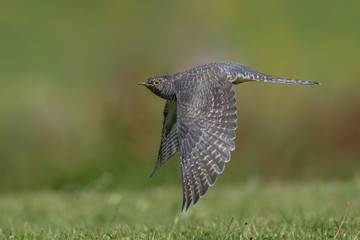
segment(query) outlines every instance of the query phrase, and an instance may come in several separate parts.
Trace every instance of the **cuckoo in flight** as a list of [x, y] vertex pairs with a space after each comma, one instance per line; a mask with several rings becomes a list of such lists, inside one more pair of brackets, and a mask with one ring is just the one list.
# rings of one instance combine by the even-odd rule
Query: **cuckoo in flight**
[[312, 85], [319, 84], [315, 82], [272, 77], [259, 72], [245, 65], [231, 62], [214, 62], [170, 75], [152, 77], [138, 84], [144, 85], [151, 91], [166, 100], [163, 116], [163, 124], [160, 148], [156, 166], [151, 176], [176, 153], [180, 152], [180, 158], [183, 192], [183, 210], [185, 205], [187, 210], [192, 201], [195, 206], [200, 197], [204, 196], [210, 186], [214, 185], [218, 174], [224, 171], [225, 163], [230, 161], [230, 152], [235, 149], [234, 139], [237, 126], [237, 112], [235, 96], [232, 88], [233, 84], [238, 84], [248, 81], [256, 81], [282, 83]]

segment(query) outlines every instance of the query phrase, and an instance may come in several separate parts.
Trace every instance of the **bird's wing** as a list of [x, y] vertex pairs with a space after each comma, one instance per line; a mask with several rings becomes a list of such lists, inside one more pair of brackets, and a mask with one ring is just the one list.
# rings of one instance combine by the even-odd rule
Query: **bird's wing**
[[183, 192], [183, 201], [182, 210], [186, 204], [186, 210], [190, 206], [191, 202], [195, 203], [207, 192], [208, 186], [214, 185], [218, 174], [222, 173], [226, 162], [230, 161], [230, 151], [235, 150], [234, 138], [237, 125], [236, 104], [234, 93], [231, 89], [232, 83], [226, 80], [226, 75], [210, 74], [208, 72], [205, 74], [196, 74], [190, 77], [195, 77], [198, 81], [186, 79], [187, 83], [183, 86], [189, 86], [192, 88], [182, 89], [177, 93], [178, 109], [178, 130], [180, 146], [180, 152]]
[[163, 122], [162, 135], [159, 153], [156, 165], [154, 170], [149, 177], [152, 177], [155, 172], [176, 153], [179, 152], [179, 143], [177, 131], [177, 104], [176, 100], [167, 100], [165, 104], [163, 115]]

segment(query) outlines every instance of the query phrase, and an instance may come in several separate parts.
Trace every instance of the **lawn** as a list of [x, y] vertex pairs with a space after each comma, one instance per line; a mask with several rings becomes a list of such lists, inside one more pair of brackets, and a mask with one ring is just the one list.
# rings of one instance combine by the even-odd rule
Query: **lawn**
[[93, 189], [4, 193], [0, 195], [0, 239], [360, 239], [360, 180], [355, 180], [344, 182], [331, 182], [317, 181], [302, 183], [282, 182], [261, 183], [255, 180], [237, 185], [221, 185], [220, 182], [209, 190], [208, 194], [194, 207], [191, 206], [187, 212], [181, 213], [181, 186], [168, 186], [155, 188], [134, 190], [122, 189], [104, 191]]

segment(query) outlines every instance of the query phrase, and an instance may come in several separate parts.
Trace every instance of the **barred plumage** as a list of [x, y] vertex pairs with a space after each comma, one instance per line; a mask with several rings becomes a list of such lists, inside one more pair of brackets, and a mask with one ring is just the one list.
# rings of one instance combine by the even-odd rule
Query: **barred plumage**
[[224, 171], [225, 163], [230, 161], [230, 152], [235, 149], [234, 139], [237, 126], [237, 112], [235, 96], [231, 85], [249, 81], [257, 81], [283, 83], [312, 85], [319, 84], [316, 82], [279, 78], [263, 74], [251, 68], [241, 64], [229, 62], [214, 62], [171, 75], [152, 77], [138, 84], [146, 85], [152, 92], [167, 100], [165, 105], [164, 114], [162, 136], [158, 159], [154, 170], [150, 177], [166, 162], [177, 152], [180, 152], [180, 157], [183, 191], [183, 204], [182, 209], [188, 209], [192, 202], [196, 204], [200, 197], [204, 196], [210, 186], [214, 185], [218, 175]]

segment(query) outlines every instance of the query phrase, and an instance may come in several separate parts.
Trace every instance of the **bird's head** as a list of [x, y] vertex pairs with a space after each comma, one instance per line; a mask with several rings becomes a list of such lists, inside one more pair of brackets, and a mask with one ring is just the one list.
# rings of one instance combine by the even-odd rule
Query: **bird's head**
[[155, 94], [165, 99], [173, 100], [176, 99], [174, 85], [173, 80], [168, 76], [159, 76], [155, 77], [151, 77], [145, 81], [138, 83], [138, 85], [143, 85], [145, 86], [151, 91]]

